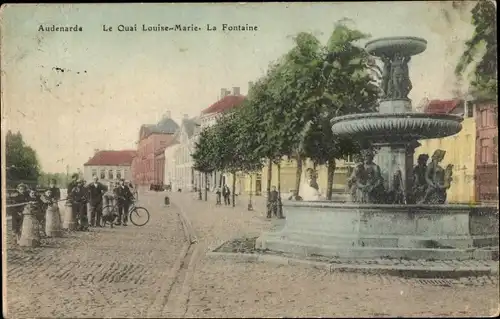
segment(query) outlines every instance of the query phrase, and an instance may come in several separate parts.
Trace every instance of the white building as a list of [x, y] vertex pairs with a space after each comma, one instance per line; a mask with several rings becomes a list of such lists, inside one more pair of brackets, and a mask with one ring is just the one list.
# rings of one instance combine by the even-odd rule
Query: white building
[[[246, 97], [240, 94], [240, 87], [233, 87], [232, 92], [224, 88], [221, 89], [220, 99], [209, 107], [202, 111], [200, 117], [200, 131], [206, 128], [216, 124], [217, 120], [227, 111], [240, 105], [244, 101]], [[216, 187], [222, 186], [228, 179], [223, 172], [214, 172], [209, 175], [208, 184], [210, 190], [214, 191]], [[200, 172], [195, 172], [196, 177], [195, 179], [199, 179]], [[249, 88], [253, 84], [249, 81]], [[204, 180], [202, 184], [204, 185]]]
[[171, 185], [173, 190], [181, 189], [185, 191], [192, 191], [197, 183], [191, 154], [194, 150], [195, 140], [194, 135], [199, 125], [198, 118], [189, 118], [185, 114], [180, 127], [176, 133], [174, 142], [170, 146], [165, 149], [165, 175], [164, 179], [166, 185]]
[[123, 150], [119, 151], [109, 150], [95, 150], [94, 155], [84, 165], [83, 177], [85, 181], [90, 182], [94, 176], [97, 176], [102, 183], [106, 184], [113, 180], [115, 182], [122, 178], [130, 182], [132, 176], [131, 171], [132, 160], [136, 155], [136, 151], [132, 150]]

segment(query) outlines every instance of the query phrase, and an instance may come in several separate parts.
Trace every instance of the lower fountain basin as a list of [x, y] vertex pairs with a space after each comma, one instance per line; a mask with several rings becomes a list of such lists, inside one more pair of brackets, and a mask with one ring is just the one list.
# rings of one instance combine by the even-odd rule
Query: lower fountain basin
[[341, 136], [348, 136], [354, 139], [358, 138], [376, 140], [387, 142], [392, 139], [403, 140], [424, 139], [439, 138], [453, 135], [459, 132], [462, 128], [462, 124], [463, 118], [459, 116], [446, 114], [406, 113], [362, 113], [336, 117], [331, 120], [333, 134]]
[[344, 258], [382, 258], [433, 259], [498, 259], [499, 231], [498, 211], [497, 207], [460, 205], [382, 205], [339, 203], [324, 201], [299, 202], [285, 201], [283, 207], [286, 219], [284, 228], [278, 232], [264, 233], [257, 239], [256, 248], [288, 253], [304, 257], [315, 255]]

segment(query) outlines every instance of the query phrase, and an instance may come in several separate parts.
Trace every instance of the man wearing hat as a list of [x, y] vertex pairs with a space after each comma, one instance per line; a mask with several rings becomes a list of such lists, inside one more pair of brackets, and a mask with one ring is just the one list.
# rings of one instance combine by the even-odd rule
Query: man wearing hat
[[106, 191], [106, 187], [98, 181], [98, 177], [94, 175], [93, 178], [93, 182], [88, 185], [87, 187], [90, 212], [90, 225], [94, 227], [101, 227], [102, 203], [103, 199], [103, 195]]
[[127, 226], [128, 219], [128, 215], [130, 204], [133, 200], [134, 197], [129, 187], [125, 184], [125, 180], [121, 179], [119, 182], [119, 186], [115, 189], [115, 192], [117, 200], [118, 212], [118, 216], [117, 225], [123, 224], [123, 226]]
[[[12, 214], [12, 230], [15, 235], [19, 238], [21, 234], [21, 229], [23, 218], [22, 213], [24, 209], [24, 205], [20, 205], [11, 208]], [[17, 187], [15, 192], [11, 194], [12, 204], [20, 204], [29, 202], [29, 196], [27, 186], [21, 182]]]
[[87, 192], [84, 187], [84, 181], [80, 178], [72, 189], [70, 194], [68, 194], [72, 204], [72, 208], [75, 213], [75, 217], [78, 223], [78, 230], [86, 230], [88, 227], [88, 220], [86, 210], [86, 200]]
[[71, 194], [72, 189], [77, 185], [79, 176], [77, 173], [73, 173], [75, 174], [72, 174], [72, 179], [68, 185], [67, 188], [67, 194]]

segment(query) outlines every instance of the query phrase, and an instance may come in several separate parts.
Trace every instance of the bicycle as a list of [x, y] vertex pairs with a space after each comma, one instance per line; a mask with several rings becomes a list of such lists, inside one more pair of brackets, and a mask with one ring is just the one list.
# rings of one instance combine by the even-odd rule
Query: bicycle
[[[149, 222], [150, 217], [150, 213], [146, 208], [135, 205], [135, 201], [133, 201], [130, 206], [128, 213], [130, 222], [136, 226], [143, 226]], [[111, 213], [114, 215], [118, 216], [118, 204], [117, 203], [113, 204], [107, 205], [102, 208], [103, 212], [108, 210], [108, 214]], [[143, 222], [139, 221], [143, 220]]]

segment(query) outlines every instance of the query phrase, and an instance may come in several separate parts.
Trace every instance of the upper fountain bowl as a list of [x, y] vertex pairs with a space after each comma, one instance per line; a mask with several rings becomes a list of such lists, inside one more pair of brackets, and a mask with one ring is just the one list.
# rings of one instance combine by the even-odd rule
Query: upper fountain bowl
[[381, 38], [368, 42], [365, 46], [366, 51], [370, 54], [379, 57], [381, 57], [385, 55], [389, 56], [393, 56], [397, 52], [404, 56], [411, 56], [419, 54], [425, 51], [428, 42], [424, 39], [416, 37], [384, 37], [386, 38]]
[[437, 138], [445, 137], [453, 135], [461, 131], [463, 118], [460, 116], [446, 114], [404, 113], [362, 113], [336, 117], [331, 120], [332, 127], [332, 131], [335, 135], [348, 137], [361, 140], [370, 140], [374, 142], [393, 142]]

